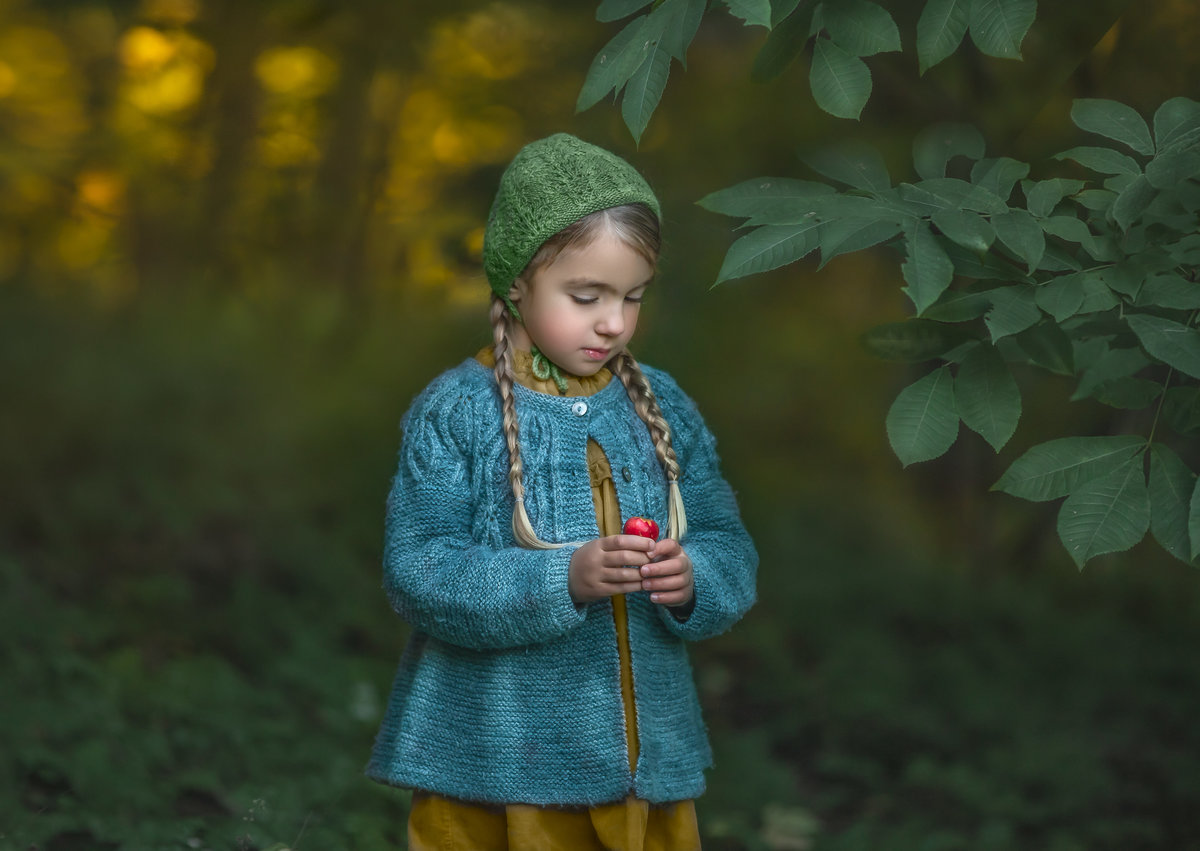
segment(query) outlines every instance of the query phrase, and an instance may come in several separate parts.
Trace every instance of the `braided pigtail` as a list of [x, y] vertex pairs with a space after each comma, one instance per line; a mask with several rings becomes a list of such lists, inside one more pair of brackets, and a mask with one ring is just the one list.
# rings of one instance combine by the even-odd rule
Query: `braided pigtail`
[[513, 355], [509, 332], [511, 318], [505, 302], [497, 296], [493, 296], [490, 317], [493, 328], [495, 365], [494, 372], [502, 400], [503, 429], [510, 459], [509, 470], [509, 482], [515, 501], [512, 522], [512, 529], [517, 543], [524, 547], [532, 549], [555, 549], [563, 546], [542, 541], [533, 529], [525, 508], [524, 499], [523, 471], [519, 439], [519, 429], [515, 405]]
[[623, 351], [610, 362], [610, 368], [624, 385], [637, 413], [649, 430], [659, 462], [668, 480], [668, 536], [678, 541], [686, 535], [687, 527], [686, 514], [679, 486], [681, 471], [671, 440], [670, 428], [663, 415], [649, 382], [634, 358], [627, 351]]

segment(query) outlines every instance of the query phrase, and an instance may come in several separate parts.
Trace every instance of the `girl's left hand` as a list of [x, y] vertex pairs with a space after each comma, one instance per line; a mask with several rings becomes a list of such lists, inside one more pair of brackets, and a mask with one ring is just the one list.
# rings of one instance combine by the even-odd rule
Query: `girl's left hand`
[[678, 606], [688, 603], [693, 597], [694, 587], [692, 562], [677, 540], [667, 538], [656, 542], [654, 550], [650, 554], [653, 561], [640, 568], [643, 590], [651, 592], [650, 598], [652, 602], [670, 606]]

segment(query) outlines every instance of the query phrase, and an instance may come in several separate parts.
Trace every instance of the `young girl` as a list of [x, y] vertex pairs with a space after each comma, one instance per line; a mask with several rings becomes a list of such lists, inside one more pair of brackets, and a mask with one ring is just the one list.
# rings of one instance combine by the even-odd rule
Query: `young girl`
[[[752, 605], [757, 558], [699, 412], [667, 374], [638, 364], [628, 352], [643, 295], [652, 283], [659, 249], [659, 203], [639, 173], [617, 156], [564, 133], [526, 145], [505, 171], [487, 225], [483, 257], [493, 296], [494, 345], [435, 379], [405, 413], [398, 472], [387, 501], [384, 585], [394, 609], [413, 627], [368, 768], [371, 778], [415, 790], [408, 830], [410, 849], [694, 849], [700, 843], [692, 799], [701, 794], [711, 757], [684, 644], [726, 631]], [[624, 518], [639, 515], [665, 523], [667, 535], [658, 540], [621, 533]]]

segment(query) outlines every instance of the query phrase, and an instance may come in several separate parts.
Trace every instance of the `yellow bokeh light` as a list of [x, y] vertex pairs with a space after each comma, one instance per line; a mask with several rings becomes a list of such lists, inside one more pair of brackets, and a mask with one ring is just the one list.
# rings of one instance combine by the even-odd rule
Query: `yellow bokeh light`
[[303, 166], [317, 162], [320, 157], [320, 150], [315, 139], [316, 133], [316, 116], [312, 109], [275, 110], [264, 119], [258, 142], [258, 150], [264, 164], [277, 168]]
[[336, 65], [329, 57], [315, 48], [304, 45], [292, 47], [276, 47], [263, 52], [258, 58], [255, 64], [256, 75], [264, 88], [275, 94], [291, 96], [314, 97], [328, 90], [336, 76]]
[[434, 131], [429, 142], [436, 160], [447, 165], [460, 168], [484, 162], [492, 162], [504, 159], [514, 144], [519, 133], [520, 119], [510, 110], [494, 107], [475, 117], [446, 120], [440, 123]]
[[535, 22], [525, 10], [503, 3], [494, 3], [486, 9], [469, 14], [465, 20], [447, 21], [435, 30], [430, 53], [431, 64], [449, 71], [494, 80], [509, 79], [525, 71], [536, 48], [538, 30]]
[[144, 0], [141, 9], [141, 14], [144, 18], [178, 26], [190, 23], [200, 16], [201, 5], [199, 0]]
[[17, 82], [17, 76], [14, 70], [6, 63], [0, 60], [0, 98], [4, 98], [11, 94], [16, 88]]
[[121, 62], [132, 71], [155, 71], [170, 62], [178, 53], [179, 45], [161, 31], [150, 27], [141, 26], [130, 29], [122, 38], [118, 50]]
[[190, 64], [180, 64], [169, 68], [151, 79], [137, 83], [128, 89], [128, 99], [138, 108], [148, 113], [160, 115], [181, 111], [193, 106], [199, 99], [202, 93], [204, 72], [198, 66]]
[[91, 170], [80, 173], [76, 180], [78, 197], [85, 209], [114, 217], [120, 213], [126, 187], [126, 181], [123, 175], [116, 172], [103, 170]]
[[482, 225], [468, 231], [463, 239], [463, 245], [469, 255], [473, 258], [478, 260], [482, 258], [485, 229]]
[[64, 223], [59, 231], [55, 246], [59, 260], [64, 267], [72, 271], [83, 271], [97, 264], [104, 256], [109, 245], [110, 229], [90, 221], [69, 221]]

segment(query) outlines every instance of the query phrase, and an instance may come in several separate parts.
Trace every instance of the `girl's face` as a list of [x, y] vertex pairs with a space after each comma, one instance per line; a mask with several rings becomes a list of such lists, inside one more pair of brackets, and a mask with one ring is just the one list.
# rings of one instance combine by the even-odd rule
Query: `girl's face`
[[518, 348], [529, 350], [534, 343], [547, 358], [567, 372], [581, 376], [592, 376], [624, 348], [634, 333], [643, 295], [653, 276], [654, 267], [631, 247], [610, 233], [603, 232], [587, 245], [562, 251], [555, 259], [532, 274], [529, 281], [518, 279], [509, 294], [520, 312], [524, 324], [514, 326], [513, 341]]

